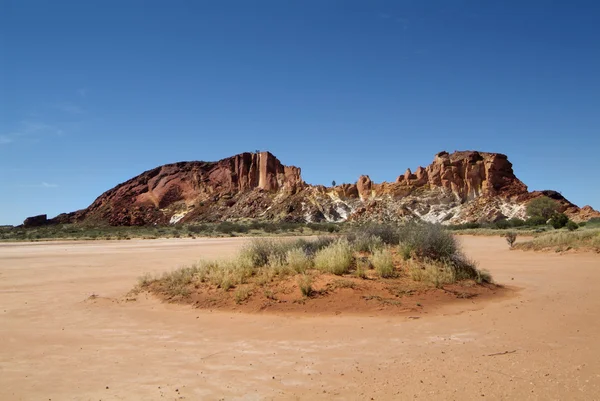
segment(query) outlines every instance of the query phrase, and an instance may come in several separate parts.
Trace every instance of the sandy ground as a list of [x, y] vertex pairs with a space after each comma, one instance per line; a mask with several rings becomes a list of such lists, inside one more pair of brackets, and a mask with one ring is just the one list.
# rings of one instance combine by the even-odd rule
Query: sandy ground
[[[494, 274], [496, 281], [520, 288], [517, 296], [472, 304], [470, 308], [453, 304], [415, 319], [408, 316], [332, 316], [310, 317], [226, 313], [192, 309], [188, 306], [166, 305], [150, 300], [127, 303], [112, 302], [110, 298], [121, 299], [142, 273], [168, 270], [203, 257], [226, 256], [235, 252], [244, 239], [159, 240], [64, 243], [0, 244], [0, 400], [185, 400], [332, 399], [415, 399], [438, 400], [501, 399], [600, 400], [600, 255], [590, 253], [564, 254], [509, 251], [502, 237], [461, 237], [466, 253]], [[92, 293], [101, 296], [95, 302], [85, 301]]]

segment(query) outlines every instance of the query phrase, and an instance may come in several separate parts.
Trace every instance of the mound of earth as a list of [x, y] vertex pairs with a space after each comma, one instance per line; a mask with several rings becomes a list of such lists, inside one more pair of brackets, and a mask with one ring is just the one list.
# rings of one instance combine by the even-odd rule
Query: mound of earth
[[367, 313], [400, 314], [415, 314], [426, 312], [448, 303], [465, 301], [472, 302], [474, 298], [482, 300], [494, 297], [503, 297], [512, 295], [512, 290], [493, 284], [485, 283], [479, 284], [472, 280], [468, 280], [446, 285], [440, 288], [415, 282], [405, 277], [385, 279], [376, 278], [362, 279], [349, 276], [321, 275], [316, 280], [309, 296], [303, 296], [296, 275], [261, 287], [243, 286], [228, 291], [208, 286], [192, 286], [191, 291], [184, 296], [165, 293], [158, 285], [150, 285], [144, 288], [144, 292], [134, 292], [127, 297], [126, 301], [135, 301], [145, 293], [166, 302], [188, 304], [200, 309], [240, 311], [250, 313], [262, 312], [285, 313], [335, 314], [341, 313], [360, 314]]
[[526, 185], [517, 178], [506, 155], [474, 151], [458, 151], [453, 153], [439, 152], [429, 166], [417, 168], [414, 172], [408, 169], [393, 182], [374, 183], [367, 175], [359, 177], [356, 183], [329, 187], [307, 184], [302, 180], [300, 168], [284, 165], [270, 152], [244, 153], [215, 162], [192, 161], [165, 165], [145, 172], [102, 194], [88, 208], [49, 219], [41, 215], [26, 220], [27, 226], [60, 223], [82, 222], [96, 224], [125, 225], [174, 224], [250, 219], [302, 222], [385, 221], [401, 221], [416, 219], [445, 224], [457, 224], [469, 222], [490, 222], [511, 218], [526, 218], [526, 204], [536, 197], [547, 196], [556, 201], [560, 210], [577, 222], [600, 216], [599, 212], [588, 206], [580, 208], [555, 191], [541, 191], [529, 192]]

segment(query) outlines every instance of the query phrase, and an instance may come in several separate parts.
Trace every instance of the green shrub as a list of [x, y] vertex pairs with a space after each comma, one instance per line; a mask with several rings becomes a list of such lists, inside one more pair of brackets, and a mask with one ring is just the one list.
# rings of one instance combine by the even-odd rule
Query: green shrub
[[268, 223], [270, 224], [265, 224], [262, 229], [267, 233], [274, 233], [277, 231], [277, 227], [273, 224]]
[[530, 201], [526, 207], [527, 213], [530, 217], [538, 217], [543, 218], [546, 222], [556, 211], [559, 205], [555, 201], [545, 196], [537, 198]]
[[546, 225], [548, 219], [545, 219], [547, 218], [536, 216], [538, 217], [531, 217], [525, 221], [525, 225], [527, 226], [534, 227], [539, 226]]
[[507, 221], [509, 222], [511, 227], [521, 227], [525, 225], [525, 220], [517, 218], [512, 218]]
[[389, 278], [395, 276], [395, 271], [393, 263], [393, 259], [392, 254], [389, 249], [379, 249], [374, 252], [371, 259], [374, 267], [379, 276], [383, 278]]
[[400, 227], [399, 231], [400, 243], [405, 247], [409, 247], [413, 253], [422, 258], [429, 258], [435, 260], [447, 259], [458, 252], [458, 246], [455, 239], [450, 232], [446, 230], [439, 224], [417, 223], [409, 223]]
[[348, 238], [354, 248], [358, 252], [366, 252], [373, 253], [374, 251], [383, 247], [384, 243], [381, 237], [366, 233], [358, 233], [355, 235], [349, 235]]
[[559, 229], [565, 227], [569, 221], [569, 218], [563, 213], [556, 213], [550, 218], [550, 223], [555, 229]]
[[336, 240], [332, 237], [324, 236], [320, 236], [313, 240], [299, 239], [293, 242], [294, 247], [302, 248], [307, 255], [312, 258], [316, 253], [318, 251], [328, 246]]
[[412, 256], [413, 247], [409, 244], [401, 244], [399, 247], [399, 251], [403, 259], [403, 260], [407, 260], [411, 258]]
[[220, 232], [226, 234], [230, 234], [234, 232], [235, 231], [237, 231], [238, 225], [234, 223], [226, 221], [224, 221], [220, 223], [215, 227], [215, 231]]
[[240, 251], [240, 255], [250, 261], [254, 267], [259, 267], [264, 266], [275, 260], [281, 260], [285, 259], [285, 253], [294, 246], [290, 242], [278, 241], [270, 239], [258, 238], [253, 240]]
[[[476, 262], [468, 258], [458, 251], [457, 253], [453, 255], [446, 261], [443, 262], [453, 270], [454, 276], [457, 281], [464, 280], [474, 280], [480, 283], [486, 279], [481, 276], [481, 272], [478, 270]], [[491, 275], [488, 274], [490, 281], [487, 282], [491, 282]]]
[[206, 225], [203, 224], [199, 225], [192, 225], [188, 226], [188, 231], [189, 231], [196, 234], [203, 233], [209, 231], [209, 227]]
[[389, 224], [378, 224], [373, 223], [360, 226], [355, 229], [356, 234], [360, 234], [368, 238], [371, 237], [380, 238], [384, 244], [393, 245], [397, 245], [399, 242], [400, 236], [399, 238], [398, 226]]
[[474, 229], [481, 228], [481, 224], [476, 222], [470, 222], [466, 223], [446, 226], [447, 229], [452, 230], [459, 230]]
[[511, 228], [511, 223], [507, 220], [499, 220], [494, 223], [495, 227], [499, 229], [504, 229]]
[[566, 228], [570, 231], [574, 231], [578, 229], [579, 227], [579, 225], [578, 224], [574, 222], [569, 220], [566, 225]]
[[315, 254], [314, 265], [317, 270], [338, 275], [344, 274], [348, 272], [353, 262], [353, 252], [351, 247], [347, 240], [343, 239], [339, 239], [327, 247], [320, 250]]

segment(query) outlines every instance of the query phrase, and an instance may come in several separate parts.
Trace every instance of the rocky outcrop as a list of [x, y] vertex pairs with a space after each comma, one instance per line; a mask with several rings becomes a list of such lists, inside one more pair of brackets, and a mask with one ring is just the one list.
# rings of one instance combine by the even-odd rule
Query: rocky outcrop
[[44, 215], [39, 215], [26, 218], [23, 223], [23, 227], [27, 228], [36, 227], [42, 226], [48, 224], [47, 214], [42, 214]]
[[373, 186], [372, 182], [368, 176], [362, 175], [364, 176], [359, 177], [359, 178], [356, 184], [357, 191], [359, 195], [361, 200], [367, 199], [371, 196], [372, 192], [372, 186]]
[[[76, 213], [71, 218], [76, 221], [87, 220], [101, 222], [105, 221], [112, 225], [143, 225], [151, 223], [162, 224], [172, 223], [174, 215], [176, 221], [180, 221], [186, 215], [195, 208], [227, 198], [232, 199], [234, 195], [253, 191], [282, 192], [292, 194], [303, 188], [304, 184], [301, 178], [300, 168], [282, 165], [278, 159], [269, 152], [244, 153], [215, 162], [183, 162], [165, 165], [148, 171], [104, 193], [86, 209]], [[64, 220], [65, 214], [57, 217]]]
[[331, 188], [307, 185], [302, 181], [300, 168], [284, 165], [269, 152], [244, 153], [215, 162], [184, 162], [166, 165], [147, 171], [104, 193], [85, 210], [58, 216], [50, 221], [56, 223], [84, 221], [120, 225], [171, 224], [198, 221], [220, 221], [246, 218], [293, 221], [363, 221], [367, 220], [394, 221], [417, 219], [446, 224], [476, 221], [492, 221], [515, 217], [526, 218], [526, 203], [537, 197], [547, 196], [556, 201], [560, 209], [577, 221], [586, 220], [600, 215], [590, 207], [579, 208], [554, 191], [528, 192], [527, 187], [515, 175], [506, 155], [473, 151], [462, 151], [453, 153], [443, 152], [436, 154], [432, 163], [426, 167], [419, 167], [413, 172], [409, 168], [393, 182], [374, 183], [367, 175], [360, 176], [355, 184], [343, 184]]

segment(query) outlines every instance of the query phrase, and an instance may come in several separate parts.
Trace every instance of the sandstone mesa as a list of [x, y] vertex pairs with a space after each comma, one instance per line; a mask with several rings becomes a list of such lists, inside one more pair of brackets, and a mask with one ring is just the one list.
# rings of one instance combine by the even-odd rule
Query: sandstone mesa
[[360, 176], [356, 183], [329, 187], [307, 184], [302, 180], [300, 168], [284, 165], [270, 152], [244, 153], [215, 162], [192, 161], [164, 165], [145, 172], [103, 193], [88, 208], [46, 220], [45, 215], [30, 217], [24, 222], [25, 226], [80, 222], [129, 226], [153, 224], [177, 224], [193, 222], [215, 222], [227, 220], [256, 219], [299, 222], [386, 221], [399, 221], [418, 219], [434, 223], [455, 224], [470, 222], [490, 222], [512, 218], [526, 218], [526, 204], [536, 197], [547, 196], [556, 201], [560, 210], [577, 222], [600, 216], [599, 212], [588, 206], [580, 208], [555, 191], [541, 191], [529, 192], [526, 185], [517, 178], [506, 155], [474, 151], [458, 151], [451, 154], [445, 151], [436, 154], [432, 163], [424, 168], [419, 166], [413, 173], [409, 168], [393, 182], [374, 183], [367, 175]]

